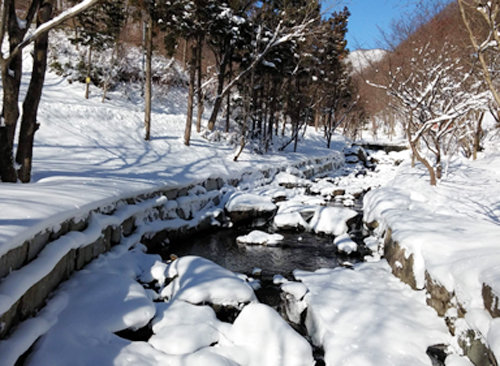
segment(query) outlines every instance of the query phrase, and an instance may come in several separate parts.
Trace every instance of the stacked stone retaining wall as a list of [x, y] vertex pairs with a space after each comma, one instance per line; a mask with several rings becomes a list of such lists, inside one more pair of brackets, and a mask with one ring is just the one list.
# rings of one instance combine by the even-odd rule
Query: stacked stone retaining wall
[[[237, 186], [244, 188], [245, 182], [254, 182], [256, 177], [263, 184], [269, 183], [278, 172], [287, 168], [267, 169], [244, 174], [238, 179], [225, 180], [220, 178], [211, 178], [182, 187], [171, 188], [167, 187], [148, 194], [117, 200], [114, 204], [92, 210], [83, 217], [67, 219], [40, 232], [30, 239], [0, 256], [0, 339], [6, 338], [16, 325], [37, 313], [45, 304], [49, 296], [60, 284], [101, 254], [107, 252], [114, 246], [128, 240], [133, 244], [140, 242], [146, 244], [160, 242], [169, 238], [192, 234], [198, 230], [217, 224], [217, 220], [225, 194]], [[298, 163], [293, 167], [299, 170], [308, 178], [332, 171], [343, 165], [343, 161], [338, 154], [333, 154], [328, 157], [311, 159]]]

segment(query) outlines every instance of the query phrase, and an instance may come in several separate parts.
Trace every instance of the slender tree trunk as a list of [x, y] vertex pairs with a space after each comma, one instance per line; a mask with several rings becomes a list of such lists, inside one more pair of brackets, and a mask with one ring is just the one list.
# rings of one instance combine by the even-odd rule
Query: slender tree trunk
[[190, 146], [190, 141], [191, 133], [193, 112], [195, 88], [195, 84], [197, 57], [197, 48], [195, 44], [191, 51], [190, 69], [189, 76], [190, 74], [189, 85], [188, 101], [187, 110], [186, 124], [185, 128], [184, 143], [186, 146]]
[[197, 53], [196, 57], [197, 61], [197, 83], [196, 87], [197, 91], [197, 118], [196, 129], [198, 133], [201, 131], [201, 122], [204, 109], [203, 95], [202, 84], [202, 59], [203, 41], [203, 37], [199, 36], [198, 40]]
[[[417, 145], [419, 141], [413, 141], [412, 138], [409, 126], [411, 126], [412, 122], [410, 121], [409, 125], [406, 129], [407, 136], [410, 147], [412, 151], [412, 155], [413, 155], [412, 159], [416, 159], [424, 165], [428, 171], [430, 179], [430, 185], [435, 186], [437, 183], [436, 174], [432, 166], [427, 159], [426, 159], [419, 153]], [[411, 166], [414, 166], [414, 162], [413, 165]]]
[[[34, 137], [35, 133], [39, 127], [36, 120], [39, 103], [41, 98], [47, 63], [48, 33], [46, 33], [34, 42], [34, 56], [32, 74], [28, 90], [23, 105], [23, 113], [21, 123], [16, 161], [20, 166], [18, 176], [22, 183], [28, 183], [31, 179], [32, 161]], [[50, 2], [45, 2], [38, 12], [37, 26], [49, 21], [52, 17], [52, 6]]]
[[118, 51], [120, 46], [120, 43], [118, 37], [115, 39], [115, 43], [111, 57], [109, 68], [103, 87], [103, 95], [101, 101], [103, 103], [104, 103], [106, 99], [109, 86], [112, 77], [112, 73], [116, 59], [118, 55]]
[[217, 95], [214, 104], [208, 123], [207, 128], [211, 131], [214, 129], [218, 114], [220, 110], [224, 96], [223, 89], [224, 91], [224, 85], [226, 68], [231, 59], [230, 51], [227, 51], [224, 55], [221, 62], [219, 69], [218, 78]]
[[314, 120], [315, 130], [317, 133], [319, 129], [320, 115], [320, 109], [318, 105], [315, 109], [315, 116]]
[[485, 114], [484, 110], [480, 115], [477, 122], [476, 128], [474, 132], [473, 148], [473, 152], [472, 157], [473, 155], [473, 160], [477, 160], [477, 154], [480, 149], [480, 146], [481, 136], [483, 132], [482, 129], [482, 122]]
[[183, 42], [183, 47], [182, 58], [183, 68], [186, 69], [187, 55], [187, 48], [188, 42], [186, 38], [185, 38]]
[[151, 68], [152, 60], [153, 22], [151, 17], [152, 16], [148, 15], [146, 31], [146, 37], [145, 41], [146, 45], [145, 86], [145, 140], [150, 141], [151, 121], [152, 97], [152, 72]]
[[[226, 96], [226, 119], [225, 132], [228, 133], [230, 128], [231, 105], [231, 92], [229, 89]], [[232, 62], [229, 62], [229, 78], [233, 77], [232, 76]]]
[[89, 92], [91, 80], [91, 76], [92, 50], [92, 46], [89, 46], [88, 51], [87, 69], [86, 82], [85, 95], [85, 99], [89, 99]]
[[[247, 121], [250, 114], [250, 107], [251, 101], [249, 96], [245, 97], [244, 110], [244, 114], [241, 135], [240, 147], [236, 155], [234, 157], [232, 160], [236, 162], [243, 151], [246, 145], [247, 141], [246, 139]], [[254, 68], [251, 72], [250, 76], [249, 95], [253, 95], [254, 89], [255, 77], [255, 73]]]

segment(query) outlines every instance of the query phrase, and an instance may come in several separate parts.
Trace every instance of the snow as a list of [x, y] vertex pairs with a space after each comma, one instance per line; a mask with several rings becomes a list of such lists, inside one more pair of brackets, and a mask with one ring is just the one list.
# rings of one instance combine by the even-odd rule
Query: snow
[[334, 239], [334, 243], [337, 247], [340, 252], [343, 252], [347, 254], [351, 254], [353, 252], [357, 251], [358, 247], [356, 243], [350, 238], [348, 234], [343, 234], [339, 236], [338, 236]]
[[[245, 150], [237, 162], [232, 161], [236, 150], [228, 134], [223, 141], [209, 140], [206, 134], [193, 133], [190, 148], [182, 145], [186, 104], [185, 91], [172, 86], [166, 97], [154, 96], [152, 142], [143, 141], [143, 104], [136, 85], [125, 95], [112, 91], [106, 103], [100, 103], [101, 92], [92, 86], [90, 100], [82, 99], [83, 86], [48, 72], [38, 120], [42, 124], [35, 141], [33, 182], [29, 184], [0, 184], [0, 256], [24, 243], [38, 233], [61, 225], [65, 220], [91, 218], [87, 229], [62, 236], [45, 247], [37, 259], [0, 281], [0, 313], [11, 307], [39, 279], [44, 277], [65, 254], [99, 237], [103, 229], [133, 215], [142, 215], [137, 232], [64, 282], [35, 317], [22, 322], [13, 334], [0, 341], [0, 365], [12, 365], [38, 338], [26, 365], [101, 365], [314, 365], [311, 346], [269, 306], [259, 304], [253, 290], [259, 283], [229, 271], [202, 257], [186, 256], [165, 264], [160, 257], [146, 254], [139, 240], [143, 234], [198, 223], [206, 214], [195, 212], [215, 195], [199, 185], [205, 179], [243, 180], [239, 188], [225, 186], [221, 192], [226, 194], [220, 207], [211, 207], [210, 216], [222, 211], [223, 203], [228, 211], [278, 210], [273, 222], [276, 228], [298, 228], [334, 236], [339, 251], [352, 252], [357, 247], [347, 234], [347, 223], [357, 212], [337, 205], [353, 205], [353, 197], [372, 187], [364, 198], [365, 222], [378, 221], [377, 231], [364, 242], [374, 252], [367, 262], [349, 269], [320, 269], [315, 272], [294, 271], [297, 283], [276, 275], [272, 282], [279, 284], [290, 306], [286, 309], [290, 320], [298, 322], [303, 310], [307, 308], [306, 326], [315, 345], [324, 347], [326, 365], [431, 365], [425, 351], [429, 345], [442, 343], [457, 347], [440, 318], [425, 303], [425, 292], [412, 290], [394, 277], [379, 252], [384, 230], [391, 228], [393, 238], [413, 257], [417, 287], [424, 288], [425, 272], [456, 295], [456, 299], [468, 314], [457, 322], [457, 330], [472, 328], [480, 331], [498, 359], [500, 355], [500, 322], [485, 311], [481, 291], [484, 282], [500, 295], [500, 278], [498, 240], [500, 236], [500, 157], [497, 139], [485, 140], [486, 149], [476, 162], [455, 158], [436, 187], [430, 187], [423, 167], [410, 168], [408, 152], [372, 154], [379, 162], [374, 171], [352, 165], [349, 176], [346, 169], [311, 183], [292, 168], [309, 160], [343, 162], [340, 152], [347, 144], [344, 138], [335, 137], [334, 150], [325, 149], [322, 135], [309, 128], [296, 154], [288, 151], [257, 155]], [[186, 196], [175, 201], [159, 198], [146, 199], [134, 205], [124, 205], [125, 198], [185, 186], [195, 187]], [[153, 336], [147, 341], [131, 342], [114, 334], [122, 330], [140, 328], [152, 323]], [[233, 306], [240, 312], [233, 325], [218, 320], [210, 305]], [[147, 209], [161, 204], [171, 220], [167, 223], [147, 217]], [[261, 232], [252, 232], [249, 239], [269, 245], [279, 237]], [[447, 366], [471, 365], [453, 349], [446, 361]], [[328, 206], [336, 191], [343, 189], [346, 194], [337, 195], [335, 206]], [[30, 68], [31, 56], [25, 53], [24, 67]], [[100, 208], [111, 215], [89, 212]], [[192, 221], [177, 218], [177, 210]], [[277, 198], [287, 198], [287, 202], [272, 203]], [[306, 187], [318, 197], [306, 196]], [[266, 176], [255, 167], [271, 172]], [[285, 165], [289, 169], [274, 176]], [[447, 315], [457, 316], [453, 308]], [[24, 80], [22, 94], [28, 85]]]
[[255, 230], [244, 236], [239, 236], [236, 240], [239, 244], [262, 245], [275, 246], [280, 244], [278, 243], [284, 239], [283, 235], [279, 234], [270, 234], [263, 232], [259, 230]]
[[448, 344], [452, 343], [444, 322], [425, 302], [425, 294], [413, 291], [392, 275], [390, 268], [385, 261], [375, 263], [367, 263], [355, 266], [354, 270], [334, 269], [321, 269], [314, 272], [294, 271], [295, 278], [301, 281], [309, 290], [305, 297], [307, 312], [306, 325], [315, 345], [323, 346], [325, 353], [325, 362], [327, 366], [338, 365], [360, 366], [379, 365], [431, 365], [431, 361], [425, 353], [428, 346], [441, 343]]
[[482, 295], [483, 282], [488, 284], [496, 294], [500, 293], [500, 272], [497, 268], [500, 258], [498, 247], [500, 232], [500, 212], [499, 208], [500, 186], [498, 146], [496, 140], [485, 140], [486, 150], [476, 162], [459, 158], [452, 161], [444, 179], [435, 187], [430, 186], [424, 168], [420, 166], [412, 169], [407, 162], [401, 164], [397, 178], [391, 180], [382, 188], [368, 192], [364, 199], [365, 222], [377, 221], [379, 225], [377, 231], [380, 236], [387, 227], [392, 230], [392, 237], [406, 252], [406, 256], [413, 255], [414, 261], [414, 273], [418, 288], [423, 288], [425, 284], [425, 272], [429, 273], [432, 279], [456, 295], [456, 300], [467, 312], [466, 320], [469, 328], [480, 330], [484, 337], [490, 337], [488, 341], [495, 355], [499, 358], [500, 350], [495, 322], [485, 310]]
[[[75, 216], [84, 217], [93, 209], [114, 204], [123, 199], [168, 188], [182, 187], [199, 183], [208, 178], [239, 179], [249, 172], [256, 172], [256, 166], [264, 170], [299, 164], [313, 156], [325, 159], [336, 159], [339, 152], [323, 148], [323, 137], [311, 129], [306, 135], [305, 142], [298, 145], [298, 152], [293, 154], [288, 151], [271, 153], [261, 156], [253, 154], [245, 150], [237, 162], [233, 162], [235, 146], [223, 143], [211, 143], [199, 134], [193, 133], [190, 148], [182, 144], [185, 124], [186, 91], [172, 86], [165, 97], [154, 94], [152, 117], [152, 141], [146, 142], [143, 138], [143, 101], [140, 95], [140, 87], [136, 85], [127, 85], [123, 95], [120, 90], [108, 93], [109, 100], [101, 104], [101, 91], [92, 86], [89, 100], [83, 98], [84, 85], [77, 83], [69, 84], [65, 79], [48, 71], [39, 110], [38, 120], [40, 127], [35, 137], [32, 184], [4, 184], [0, 185], [0, 244], [0, 255], [18, 246], [38, 233]], [[22, 57], [25, 70], [31, 70], [32, 56], [25, 52]], [[128, 61], [131, 65], [140, 63], [140, 52]], [[25, 93], [28, 83], [24, 78], [21, 94]], [[336, 143], [343, 147], [344, 140], [338, 137]], [[59, 42], [59, 37], [51, 37], [52, 41]], [[162, 69], [169, 63], [167, 59], [163, 64]], [[263, 205], [271, 206], [268, 199]], [[204, 115], [203, 125], [209, 116]]]
[[245, 303], [256, 301], [256, 298], [252, 289], [247, 283], [231, 272], [204, 258], [193, 256], [186, 256], [173, 261], [166, 270], [166, 277], [173, 279], [161, 292], [162, 298], [181, 300], [194, 304], [208, 303], [213, 304], [240, 306]]
[[352, 65], [354, 72], [360, 72], [372, 65], [377, 63], [389, 53], [388, 51], [381, 49], [372, 49], [368, 50], [357, 50], [350, 52], [347, 59]]
[[279, 213], [273, 218], [273, 222], [276, 227], [280, 229], [289, 229], [294, 228], [305, 229], [309, 227], [307, 223], [300, 214], [299, 212], [292, 212], [290, 213]]
[[313, 231], [317, 233], [339, 236], [346, 233], [348, 229], [346, 222], [351, 219], [357, 216], [357, 212], [348, 208], [334, 207], [319, 207], [316, 211], [311, 221], [310, 225]]
[[219, 337], [218, 327], [221, 327], [221, 322], [217, 320], [215, 313], [209, 306], [197, 306], [181, 301], [176, 301], [168, 303], [157, 303], [157, 316], [153, 322], [153, 335], [148, 341], [152, 346], [158, 350], [169, 354], [178, 355], [193, 353], [218, 341]]
[[[250, 304], [244, 308], [235, 321], [228, 335], [230, 343], [222, 340], [220, 349], [217, 351], [226, 356], [229, 352], [238, 364], [252, 366], [274, 366], [278, 365], [301, 366], [311, 366], [315, 364], [312, 354], [312, 349], [308, 342], [291, 328], [274, 310], [267, 306], [262, 304]], [[239, 347], [235, 350], [226, 350], [225, 345], [235, 345]], [[254, 356], [250, 359], [245, 358], [250, 354]], [[244, 351], [243, 354], [240, 349]]]
[[225, 207], [229, 212], [246, 212], [250, 211], [267, 212], [276, 210], [276, 205], [272, 202], [271, 198], [266, 196], [262, 196], [250, 193], [235, 192], [229, 199]]
[[40, 336], [46, 334], [37, 344], [37, 351], [30, 358], [30, 365], [50, 364], [57, 365], [73, 364], [78, 365], [103, 364], [115, 357], [124, 342], [112, 333], [127, 328], [137, 329], [144, 326], [155, 316], [155, 306], [145, 290], [135, 279], [143, 273], [141, 267], [152, 265], [157, 257], [146, 255], [139, 249], [127, 251], [120, 247], [97, 259], [84, 269], [78, 272], [68, 281], [64, 283], [56, 294], [36, 317], [22, 323], [13, 337], [0, 342], [1, 365], [13, 365], [18, 356], [25, 352], [34, 340]]

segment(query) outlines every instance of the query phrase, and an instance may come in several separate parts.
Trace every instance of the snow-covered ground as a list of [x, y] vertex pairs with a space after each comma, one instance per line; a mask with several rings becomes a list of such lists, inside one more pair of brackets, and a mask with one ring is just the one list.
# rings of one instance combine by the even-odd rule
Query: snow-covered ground
[[[262, 169], [287, 166], [306, 160], [309, 156], [326, 157], [337, 153], [333, 150], [327, 150], [321, 134], [309, 130], [304, 142], [299, 144], [297, 153], [292, 154], [288, 151], [263, 155], [243, 153], [236, 163], [232, 161], [237, 147], [223, 141], [215, 144], [194, 131], [189, 148], [182, 143], [185, 123], [186, 97], [185, 90], [172, 88], [166, 96], [156, 96], [153, 102], [151, 141], [144, 141], [143, 115], [143, 102], [139, 97], [139, 91], [128, 91], [127, 97], [117, 92], [108, 94], [109, 100], [101, 104], [102, 91], [92, 86], [89, 100], [84, 100], [84, 85], [76, 83], [70, 84], [63, 78], [48, 72], [39, 111], [38, 121], [41, 126], [35, 137], [32, 184], [0, 184], [0, 255], [23, 243], [41, 230], [75, 216], [83, 215], [93, 208], [104, 206], [125, 197], [129, 197], [167, 187], [184, 186], [210, 177], [227, 178], [239, 178], [243, 175], [255, 173], [255, 167]], [[32, 57], [25, 52], [25, 69], [29, 69]], [[334, 145], [338, 151], [344, 144], [344, 140], [338, 137]], [[24, 91], [29, 79], [25, 78], [23, 84]]]
[[[369, 192], [364, 199], [365, 221], [379, 221], [378, 233], [382, 233], [387, 228], [392, 229], [392, 237], [406, 251], [406, 256], [413, 255], [415, 277], [417, 288], [424, 288], [426, 272], [449, 292], [454, 294], [455, 299], [466, 312], [465, 319], [458, 319], [456, 325], [458, 330], [471, 328], [480, 332], [498, 359], [500, 358], [500, 322], [486, 311], [482, 295], [483, 285], [489, 286], [497, 297], [500, 292], [500, 205], [500, 150], [498, 131], [492, 133], [485, 143], [485, 150], [476, 161], [457, 159], [451, 162], [443, 180], [435, 187], [430, 186], [427, 174], [424, 168], [420, 166], [412, 169], [408, 161], [402, 164], [396, 177], [387, 183], [383, 188]], [[452, 319], [456, 318], [456, 309], [450, 309], [448, 316]]]

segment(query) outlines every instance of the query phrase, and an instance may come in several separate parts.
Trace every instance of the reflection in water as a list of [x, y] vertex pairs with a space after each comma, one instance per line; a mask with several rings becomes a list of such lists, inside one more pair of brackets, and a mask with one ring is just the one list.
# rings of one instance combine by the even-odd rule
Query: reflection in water
[[312, 271], [321, 268], [339, 266], [332, 238], [318, 236], [310, 233], [280, 232], [285, 238], [279, 247], [241, 245], [236, 243], [236, 238], [241, 235], [248, 234], [253, 228], [223, 229], [213, 233], [203, 234], [181, 242], [174, 242], [162, 253], [162, 257], [167, 258], [172, 252], [179, 256], [190, 255], [197, 255], [207, 258], [232, 271], [248, 274], [256, 267], [261, 268], [265, 277], [278, 274], [288, 275], [295, 269], [300, 269]]

